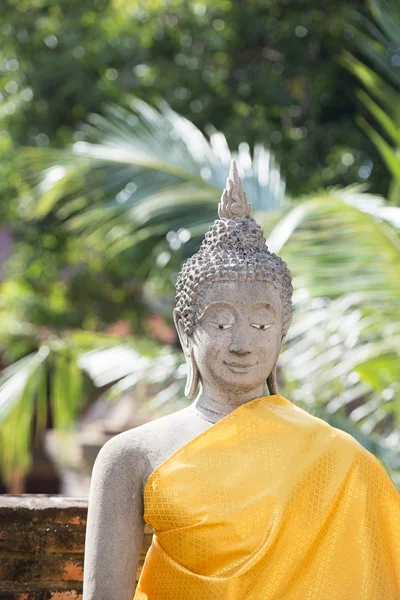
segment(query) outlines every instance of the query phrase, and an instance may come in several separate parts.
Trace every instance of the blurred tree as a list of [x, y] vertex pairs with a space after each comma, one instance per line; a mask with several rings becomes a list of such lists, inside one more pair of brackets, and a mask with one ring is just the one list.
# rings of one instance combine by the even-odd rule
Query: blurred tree
[[385, 2], [378, 0], [369, 0], [370, 14], [372, 21], [359, 14], [355, 14], [355, 23], [347, 26], [359, 56], [346, 51], [342, 54], [342, 62], [357, 78], [365, 88], [357, 94], [365, 109], [357, 120], [361, 127], [376, 146], [392, 177], [392, 183], [389, 190], [389, 201], [400, 206], [400, 45], [400, 3], [396, 0]]
[[355, 181], [371, 181], [374, 190], [385, 194], [386, 184], [378, 154], [354, 123], [355, 107], [355, 81], [335, 59], [346, 44], [342, 24], [349, 20], [354, 9], [364, 10], [364, 0], [332, 2], [303, 0], [255, 0], [246, 3], [218, 0], [188, 3], [177, 0], [132, 3], [116, 0], [4, 0], [0, 20], [1, 37], [0, 68], [2, 129], [1, 144], [3, 154], [0, 195], [7, 200], [14, 196], [13, 189], [24, 184], [10, 165], [11, 149], [22, 145], [55, 146], [79, 139], [79, 124], [93, 111], [100, 112], [103, 102], [122, 101], [127, 92], [154, 104], [162, 97], [179, 113], [189, 118], [202, 130], [211, 123], [225, 134], [232, 148], [244, 139], [249, 143], [262, 142], [270, 146], [283, 166], [290, 193], [299, 194], [327, 184], [347, 185]]

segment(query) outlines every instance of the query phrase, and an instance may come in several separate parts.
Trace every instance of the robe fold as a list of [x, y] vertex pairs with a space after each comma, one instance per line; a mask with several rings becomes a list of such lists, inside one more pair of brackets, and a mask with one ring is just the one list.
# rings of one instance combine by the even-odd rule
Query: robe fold
[[175, 452], [152, 472], [144, 488], [144, 518], [153, 528], [155, 533], [142, 570], [134, 600], [400, 600], [400, 496], [380, 463], [352, 437], [304, 411], [279, 395], [255, 399], [241, 405]]

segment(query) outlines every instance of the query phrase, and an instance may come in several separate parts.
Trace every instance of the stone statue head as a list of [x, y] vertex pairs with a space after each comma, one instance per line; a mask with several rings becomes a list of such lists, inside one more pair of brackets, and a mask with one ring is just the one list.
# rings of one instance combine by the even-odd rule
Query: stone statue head
[[292, 286], [290, 272], [285, 263], [274, 254], [268, 251], [263, 231], [251, 215], [251, 208], [238, 173], [236, 163], [232, 161], [229, 177], [218, 208], [219, 217], [209, 229], [198, 252], [183, 265], [176, 284], [176, 307], [174, 311], [175, 323], [188, 366], [188, 377], [185, 393], [190, 399], [195, 395], [199, 382], [205, 387], [224, 392], [230, 397], [258, 390], [267, 383], [270, 394], [277, 394], [276, 367], [282, 343], [287, 333], [292, 317]]

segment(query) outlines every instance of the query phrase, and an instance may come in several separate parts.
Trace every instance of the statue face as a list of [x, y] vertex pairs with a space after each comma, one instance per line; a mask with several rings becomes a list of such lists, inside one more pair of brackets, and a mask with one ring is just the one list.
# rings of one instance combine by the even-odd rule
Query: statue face
[[235, 280], [210, 283], [202, 300], [192, 338], [193, 352], [203, 386], [216, 391], [236, 394], [250, 392], [264, 385], [276, 362], [280, 351], [282, 340], [283, 309], [279, 294], [270, 282], [253, 280]]

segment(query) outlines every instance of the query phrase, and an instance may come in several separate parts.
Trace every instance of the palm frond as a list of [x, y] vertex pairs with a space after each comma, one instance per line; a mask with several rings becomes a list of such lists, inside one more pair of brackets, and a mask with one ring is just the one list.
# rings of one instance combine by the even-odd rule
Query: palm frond
[[138, 416], [142, 414], [147, 418], [159, 416], [163, 413], [164, 409], [169, 412], [175, 408], [185, 406], [189, 403], [184, 397], [186, 369], [181, 352], [169, 348], [159, 349], [157, 356], [147, 356], [139, 353], [128, 345], [123, 345], [108, 349], [95, 349], [82, 355], [79, 360], [79, 365], [91, 378], [97, 387], [108, 386], [107, 397], [111, 400], [116, 400], [127, 391], [133, 392], [135, 400], [135, 410]]
[[84, 129], [84, 140], [77, 142], [68, 150], [30, 148], [24, 149], [21, 158], [29, 174], [31, 184], [32, 208], [28, 218], [41, 219], [51, 214], [69, 231], [84, 238], [86, 247], [106, 252], [110, 256], [129, 250], [145, 276], [162, 250], [171, 249], [166, 240], [168, 232], [187, 231], [193, 245], [198, 244], [209, 224], [217, 215], [217, 205], [228, 174], [231, 158], [235, 156], [247, 190], [252, 199], [254, 210], [271, 210], [280, 208], [283, 202], [285, 186], [272, 154], [261, 145], [257, 145], [252, 154], [247, 144], [240, 144], [237, 153], [231, 153], [224, 135], [214, 130], [207, 139], [190, 121], [172, 111], [164, 102], [158, 110], [135, 98], [128, 107], [106, 106], [103, 115], [92, 115], [91, 122]]
[[398, 0], [368, 0], [369, 18], [360, 13], [354, 12], [352, 22], [346, 24], [346, 31], [354, 46], [367, 60], [368, 64], [372, 66], [374, 70], [382, 76], [389, 85], [398, 89], [400, 84], [400, 74], [395, 67], [399, 37], [400, 21], [400, 8]]
[[[296, 290], [305, 289], [313, 297], [323, 297], [336, 298], [344, 294], [359, 293], [375, 302], [391, 302], [400, 300], [400, 290], [398, 284], [400, 273], [400, 245], [398, 237], [398, 228], [400, 224], [400, 208], [387, 206], [382, 198], [361, 192], [356, 186], [342, 190], [332, 190], [317, 194], [298, 203], [279, 221], [267, 240], [268, 245], [272, 251], [281, 253], [287, 261], [294, 276], [294, 286]], [[381, 310], [383, 305], [379, 304]]]
[[30, 447], [33, 431], [33, 422], [36, 400], [40, 405], [40, 420], [42, 425], [45, 419], [46, 409], [43, 405], [48, 401], [40, 394], [43, 390], [43, 379], [46, 375], [46, 365], [49, 353], [47, 348], [43, 347], [39, 352], [30, 354], [2, 371], [0, 377], [0, 468], [5, 480], [10, 480], [15, 470], [21, 470], [26, 471], [30, 465]]
[[[148, 339], [127, 338], [122, 344], [115, 336], [85, 330], [68, 330], [61, 337], [50, 334], [49, 338], [38, 350], [15, 362], [0, 373], [0, 472], [7, 483], [15, 472], [24, 473], [29, 469], [31, 462], [31, 445], [34, 438], [43, 434], [51, 419], [51, 425], [60, 433], [70, 433], [76, 426], [77, 419], [88, 401], [88, 384], [105, 394], [110, 401], [115, 401], [127, 390], [133, 391], [136, 399], [135, 408], [137, 415], [149, 418], [187, 405], [184, 395], [185, 366], [180, 352]], [[68, 436], [64, 439], [68, 444]]]
[[358, 96], [372, 118], [372, 125], [363, 117], [358, 117], [358, 123], [377, 148], [393, 178], [393, 184], [390, 188], [389, 200], [396, 205], [400, 205], [400, 195], [399, 191], [400, 179], [400, 102], [400, 73], [397, 63], [399, 59], [398, 50], [398, 45], [400, 37], [400, 6], [398, 0], [390, 0], [386, 2], [379, 0], [368, 0], [372, 21], [356, 13], [356, 22], [348, 28], [350, 36], [357, 51], [364, 56], [365, 62], [355, 57], [352, 53], [345, 51], [341, 58], [342, 63], [361, 83], [365, 89], [359, 92]]

